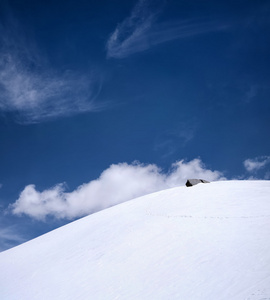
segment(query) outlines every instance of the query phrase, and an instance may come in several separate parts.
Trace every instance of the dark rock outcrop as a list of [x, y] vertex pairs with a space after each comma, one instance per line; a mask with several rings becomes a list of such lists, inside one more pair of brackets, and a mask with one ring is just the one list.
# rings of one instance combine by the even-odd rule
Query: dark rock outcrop
[[186, 183], [186, 186], [189, 187], [193, 186], [200, 183], [208, 183], [210, 182], [202, 179], [188, 179]]

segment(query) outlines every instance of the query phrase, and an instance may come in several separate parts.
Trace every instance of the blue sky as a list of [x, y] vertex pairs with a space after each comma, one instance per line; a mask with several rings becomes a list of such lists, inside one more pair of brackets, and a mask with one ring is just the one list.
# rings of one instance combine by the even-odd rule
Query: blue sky
[[85, 215], [147, 193], [183, 184], [186, 178], [203, 176], [212, 180], [225, 179], [270, 179], [270, 141], [269, 137], [270, 119], [270, 57], [270, 1], [178, 1], [174, 0], [110, 1], [51, 1], [5, 0], [0, 3], [0, 250], [6, 249]]

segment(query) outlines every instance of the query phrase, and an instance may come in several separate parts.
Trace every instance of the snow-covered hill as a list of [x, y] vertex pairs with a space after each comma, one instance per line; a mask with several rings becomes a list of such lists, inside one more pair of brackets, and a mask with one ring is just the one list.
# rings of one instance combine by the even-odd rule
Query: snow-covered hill
[[182, 187], [166, 190], [135, 199], [81, 219], [12, 249], [0, 253], [0, 300], [71, 299], [109, 299], [144, 299], [219, 300], [238, 299], [263, 300], [270, 299], [270, 181], [225, 181], [198, 185], [190, 188]]

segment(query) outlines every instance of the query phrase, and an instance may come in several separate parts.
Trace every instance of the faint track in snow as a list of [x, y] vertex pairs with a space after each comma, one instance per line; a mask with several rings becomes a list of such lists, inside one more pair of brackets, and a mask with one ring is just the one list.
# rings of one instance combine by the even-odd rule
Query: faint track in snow
[[174, 218], [185, 218], [204, 219], [251, 219], [262, 218], [266, 218], [270, 217], [270, 215], [265, 215], [247, 216], [201, 216], [183, 215], [169, 215], [157, 214], [147, 213], [147, 215], [155, 217]]

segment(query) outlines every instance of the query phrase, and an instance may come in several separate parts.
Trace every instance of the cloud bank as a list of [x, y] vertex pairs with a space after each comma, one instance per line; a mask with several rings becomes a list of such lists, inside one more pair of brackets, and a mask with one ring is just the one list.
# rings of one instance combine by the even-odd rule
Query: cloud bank
[[52, 216], [58, 219], [72, 219], [84, 216], [143, 195], [165, 189], [185, 184], [187, 178], [202, 178], [211, 181], [225, 179], [220, 171], [212, 171], [206, 168], [200, 159], [195, 159], [188, 162], [182, 160], [174, 163], [168, 173], [163, 173], [161, 169], [154, 164], [145, 165], [138, 162], [132, 164], [122, 163], [112, 165], [101, 174], [99, 178], [82, 185], [72, 192], [65, 192], [65, 184], [59, 184], [52, 188], [40, 192], [36, 190], [35, 185], [30, 185], [26, 186], [15, 203], [11, 205], [12, 214], [19, 215], [24, 214], [38, 220], [45, 220], [47, 216]]
[[133, 9], [129, 17], [125, 18], [123, 22], [119, 24], [109, 38], [106, 45], [107, 55], [108, 58], [116, 58], [118, 59], [130, 56], [132, 54], [144, 51], [156, 45], [174, 40], [192, 36], [208, 32], [224, 29], [224, 26], [220, 26], [212, 22], [201, 21], [197, 20], [190, 20], [162, 23], [157, 24], [156, 21], [164, 6], [165, 1], [157, 0], [139, 0]]
[[257, 157], [253, 159], [247, 159], [243, 162], [244, 166], [248, 172], [255, 172], [263, 168], [268, 164], [270, 163], [270, 156], [260, 156], [262, 157]]
[[61, 116], [65, 116], [79, 113], [100, 110], [103, 106], [98, 106], [94, 101], [99, 93], [101, 87], [100, 80], [93, 74], [82, 74], [72, 71], [58, 71], [54, 70], [35, 46], [33, 42], [26, 39], [18, 27], [13, 19], [6, 27], [0, 25], [0, 111], [14, 113], [17, 117], [17, 121], [25, 123], [34, 123]]

